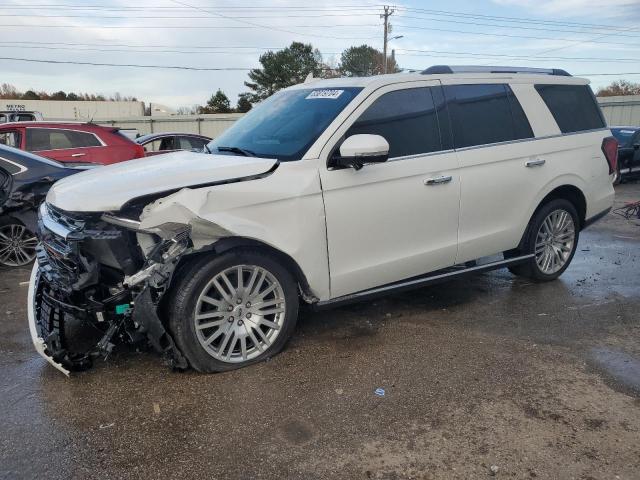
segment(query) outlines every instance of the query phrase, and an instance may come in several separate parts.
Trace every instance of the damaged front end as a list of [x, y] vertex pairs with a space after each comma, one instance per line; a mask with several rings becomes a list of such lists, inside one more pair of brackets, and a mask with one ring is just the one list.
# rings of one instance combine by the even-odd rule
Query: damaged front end
[[[45, 202], [39, 211], [37, 260], [30, 285], [29, 306], [29, 318], [32, 337], [37, 350], [52, 364], [65, 373], [90, 367], [94, 358], [108, 355], [117, 343], [133, 343], [147, 341], [175, 368], [187, 368], [187, 363], [160, 319], [161, 302], [180, 259], [193, 250], [189, 225], [173, 224], [151, 231], [141, 230], [139, 221], [100, 213], [75, 213], [63, 211]], [[77, 328], [89, 330], [93, 334], [76, 339], [72, 331]]]

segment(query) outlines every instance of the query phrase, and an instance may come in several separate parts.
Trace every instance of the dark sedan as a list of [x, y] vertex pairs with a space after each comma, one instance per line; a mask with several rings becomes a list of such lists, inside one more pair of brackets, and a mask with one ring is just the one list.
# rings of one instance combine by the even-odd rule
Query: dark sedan
[[34, 233], [37, 221], [37, 208], [44, 199], [51, 185], [57, 180], [93, 167], [68, 167], [61, 163], [14, 148], [0, 145], [0, 266], [14, 267], [28, 265], [35, 257], [35, 248], [38, 243]]
[[624, 175], [634, 172], [640, 172], [640, 127], [630, 126], [632, 127], [611, 127], [611, 131], [618, 141], [619, 145], [618, 150], [618, 170], [614, 184], [620, 183]]
[[138, 137], [135, 141], [144, 148], [146, 156], [150, 156], [167, 153], [174, 151], [184, 150], [195, 151], [203, 151], [206, 144], [208, 144], [212, 139], [203, 135], [183, 133], [168, 133], [158, 133], [150, 134]]

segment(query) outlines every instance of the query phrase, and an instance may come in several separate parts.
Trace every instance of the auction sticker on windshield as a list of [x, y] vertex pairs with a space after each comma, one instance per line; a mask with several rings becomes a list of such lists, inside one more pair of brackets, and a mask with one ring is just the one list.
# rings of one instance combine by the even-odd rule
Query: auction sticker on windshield
[[315, 90], [305, 97], [307, 99], [336, 99], [340, 97], [344, 90], [331, 89], [325, 89], [321, 90]]

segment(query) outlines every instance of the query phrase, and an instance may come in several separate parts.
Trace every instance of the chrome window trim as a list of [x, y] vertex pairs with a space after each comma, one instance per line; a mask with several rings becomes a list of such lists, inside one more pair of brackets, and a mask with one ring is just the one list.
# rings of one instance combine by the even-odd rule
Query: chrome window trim
[[417, 158], [437, 155], [439, 154], [452, 153], [456, 151], [453, 149], [449, 149], [445, 150], [441, 150], [424, 153], [421, 153], [403, 156], [389, 158], [385, 163], [412, 159]]
[[0, 160], [2, 160], [19, 168], [20, 170], [21, 171], [11, 174], [13, 176], [21, 174], [29, 170], [28, 169], [28, 168], [24, 166], [0, 156]]
[[600, 128], [596, 129], [586, 130], [575, 132], [564, 133], [535, 137], [499, 142], [489, 144], [477, 145], [453, 149], [456, 151], [459, 152], [475, 149], [519, 143], [532, 141], [549, 139], [588, 133], [603, 132], [610, 130], [607, 128]]
[[[73, 129], [67, 128], [54, 128], [42, 126], [33, 126], [31, 127], [26, 127], [26, 130], [32, 129], [49, 130], [53, 130], [70, 131], [74, 132], [87, 134], [92, 135], [97, 139], [100, 144], [99, 146], [77, 147], [59, 148], [55, 149], [33, 150], [25, 150], [30, 152], [55, 151], [68, 150], [78, 148], [100, 148], [108, 145], [94, 132], [89, 132], [82, 130]], [[25, 139], [25, 147], [26, 145], [26, 137]]]

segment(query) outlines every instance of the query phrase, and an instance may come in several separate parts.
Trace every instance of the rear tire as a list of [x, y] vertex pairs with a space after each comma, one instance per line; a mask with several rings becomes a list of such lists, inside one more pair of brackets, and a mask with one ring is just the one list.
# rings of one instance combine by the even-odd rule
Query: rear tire
[[214, 257], [202, 256], [180, 270], [181, 279], [173, 286], [169, 307], [169, 327], [179, 348], [196, 371], [209, 373], [232, 370], [268, 359], [282, 350], [295, 328], [299, 305], [297, 284], [290, 272], [273, 258], [260, 252], [237, 250]]
[[[517, 255], [534, 254], [532, 258], [521, 264], [508, 267], [511, 273], [541, 282], [556, 280], [569, 266], [575, 253], [579, 238], [579, 219], [576, 209], [572, 203], [565, 199], [555, 199], [545, 204], [535, 213], [528, 226], [523, 241], [522, 246]], [[514, 255], [505, 255], [506, 258]]]

